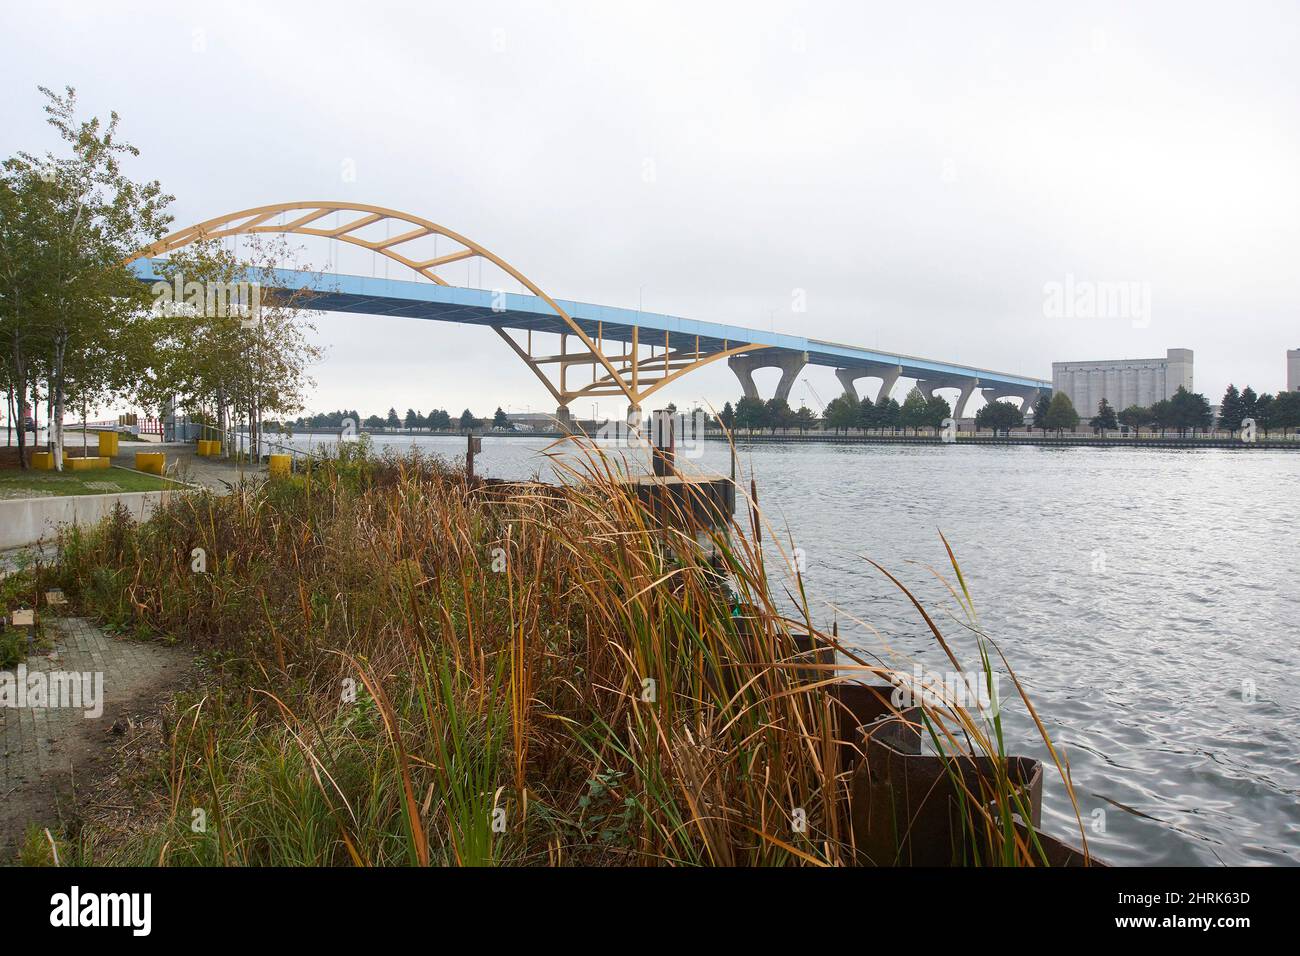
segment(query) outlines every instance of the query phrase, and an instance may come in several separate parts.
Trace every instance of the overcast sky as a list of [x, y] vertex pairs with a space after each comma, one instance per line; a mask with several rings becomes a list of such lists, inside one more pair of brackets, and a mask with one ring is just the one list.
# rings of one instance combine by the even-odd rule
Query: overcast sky
[[[5, 4], [0, 42], [0, 153], [49, 146], [36, 85], [77, 87], [84, 112], [120, 112], [126, 137], [142, 150], [135, 174], [160, 180], [175, 197], [176, 227], [262, 203], [338, 197], [425, 215], [484, 244], [556, 296], [790, 332], [1048, 378], [1052, 361], [1159, 356], [1172, 346], [1195, 350], [1195, 385], [1216, 403], [1229, 380], [1270, 391], [1285, 387], [1285, 349], [1300, 347], [1300, 4], [1287, 3], [666, 3], [126, 3]], [[439, 323], [329, 315], [317, 322], [327, 352], [309, 408], [447, 408], [552, 410], [553, 400], [490, 331]], [[1149, 315], [1065, 315], [1050, 308], [1045, 289], [1070, 277], [1077, 284], [1133, 282], [1150, 294]], [[734, 400], [740, 387], [724, 366], [686, 376], [662, 401]], [[840, 390], [829, 368], [804, 373], [824, 401]], [[818, 407], [802, 381], [790, 398]], [[807, 311], [793, 311], [794, 290], [805, 290]], [[757, 376], [769, 395], [776, 371]]]

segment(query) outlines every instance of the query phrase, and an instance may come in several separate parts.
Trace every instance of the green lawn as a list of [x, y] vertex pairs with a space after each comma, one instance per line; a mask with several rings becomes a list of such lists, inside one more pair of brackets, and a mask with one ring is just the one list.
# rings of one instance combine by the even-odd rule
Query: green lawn
[[104, 494], [109, 493], [151, 491], [183, 487], [179, 483], [117, 467], [79, 472], [23, 471], [8, 469], [0, 472], [0, 499], [55, 496]]

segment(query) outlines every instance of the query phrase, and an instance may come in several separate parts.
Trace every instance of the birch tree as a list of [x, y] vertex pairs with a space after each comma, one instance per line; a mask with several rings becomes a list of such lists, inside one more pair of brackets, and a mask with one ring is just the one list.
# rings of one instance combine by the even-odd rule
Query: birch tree
[[139, 249], [163, 236], [172, 218], [165, 211], [171, 199], [156, 181], [137, 183], [123, 171], [122, 160], [138, 156], [138, 150], [119, 137], [119, 116], [113, 112], [106, 124], [97, 117], [78, 120], [75, 91], [69, 86], [61, 96], [41, 86], [48, 122], [58, 133], [69, 152], [64, 155], [21, 152], [4, 163], [4, 181], [15, 201], [5, 203], [6, 227], [18, 233], [11, 242], [22, 257], [0, 265], [22, 275], [11, 277], [12, 300], [4, 303], [13, 379], [19, 388], [36, 373], [45, 379], [49, 406], [49, 443], [55, 469], [63, 468], [63, 421], [70, 394], [83, 401], [130, 390], [134, 371], [118, 359], [129, 351], [127, 341], [141, 332], [142, 309], [148, 305], [148, 290], [125, 264]]
[[174, 252], [160, 267], [163, 279], [155, 288], [156, 299], [150, 313], [155, 347], [148, 380], [141, 384], [141, 400], [158, 405], [171, 400], [191, 413], [215, 422], [226, 454], [232, 451], [231, 435], [247, 434], [249, 454], [261, 456], [263, 423], [268, 415], [288, 416], [302, 410], [306, 390], [313, 384], [307, 370], [322, 354], [312, 341], [311, 294], [305, 290], [279, 290], [274, 269], [292, 258], [293, 249], [282, 239], [252, 238], [239, 253], [214, 241], [200, 241]]

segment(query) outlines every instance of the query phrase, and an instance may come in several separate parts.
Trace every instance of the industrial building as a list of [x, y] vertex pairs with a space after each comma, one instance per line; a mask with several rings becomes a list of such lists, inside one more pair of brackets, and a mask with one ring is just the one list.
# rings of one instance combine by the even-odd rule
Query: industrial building
[[1148, 407], [1158, 401], [1172, 397], [1180, 386], [1193, 391], [1193, 352], [1189, 349], [1169, 349], [1163, 358], [1059, 362], [1053, 363], [1053, 391], [1067, 394], [1080, 415], [1086, 418], [1095, 413], [1103, 396], [1118, 411], [1133, 405]]

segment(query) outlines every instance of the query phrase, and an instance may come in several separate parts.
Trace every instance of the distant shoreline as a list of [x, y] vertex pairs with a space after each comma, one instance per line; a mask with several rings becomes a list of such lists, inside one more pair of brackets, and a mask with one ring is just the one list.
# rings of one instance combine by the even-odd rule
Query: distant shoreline
[[[736, 443], [785, 443], [954, 445], [971, 447], [990, 446], [1023, 446], [1122, 448], [1129, 447], [1172, 449], [1202, 448], [1243, 449], [1276, 449], [1300, 451], [1300, 439], [1261, 439], [1249, 444], [1238, 439], [1220, 438], [1145, 437], [1140, 438], [1069, 435], [1059, 437], [1017, 435], [1005, 437], [962, 435], [951, 442], [932, 436], [841, 435], [819, 433], [803, 435], [734, 435]], [[705, 440], [725, 440], [725, 435], [708, 433]]]
[[[1300, 451], [1300, 437], [1261, 439], [1251, 442], [1223, 437], [1180, 437], [1176, 436], [1106, 437], [1083, 435], [1044, 436], [1019, 434], [1010, 436], [974, 435], [963, 433], [951, 442], [935, 436], [837, 434], [818, 431], [805, 433], [761, 434], [733, 433], [731, 437], [736, 443], [795, 444], [821, 443], [826, 444], [956, 445], [965, 447], [1028, 446], [1067, 447], [1184, 449], [1206, 448], [1256, 450], [1263, 449]], [[464, 433], [368, 429], [361, 433], [379, 437], [410, 438], [428, 437], [441, 438], [465, 438]], [[556, 439], [565, 437], [567, 433], [559, 431], [536, 431], [524, 432], [487, 430], [475, 433], [485, 437], [509, 439]], [[340, 430], [315, 429], [294, 434], [289, 438], [338, 437]], [[719, 431], [708, 431], [704, 440], [725, 442], [728, 435]]]

